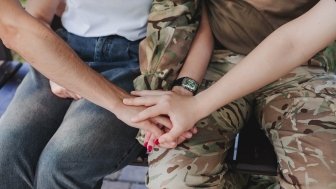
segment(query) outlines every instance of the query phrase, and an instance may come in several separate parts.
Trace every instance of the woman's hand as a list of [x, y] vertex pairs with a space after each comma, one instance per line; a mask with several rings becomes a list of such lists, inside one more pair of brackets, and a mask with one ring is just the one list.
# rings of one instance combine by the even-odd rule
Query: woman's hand
[[173, 148], [179, 143], [178, 138], [187, 131], [191, 130], [199, 119], [197, 113], [197, 102], [194, 97], [190, 96], [181, 95], [171, 91], [157, 91], [154, 90], [150, 91], [147, 90], [143, 91], [133, 91], [132, 95], [140, 96], [135, 98], [126, 98], [122, 101], [127, 105], [140, 106], [147, 106], [148, 108], [144, 110], [131, 119], [135, 123], [149, 119], [155, 117], [159, 115], [167, 115], [169, 118], [173, 126], [168, 133], [163, 134], [159, 139], [160, 145], [165, 144], [166, 147]]
[[118, 107], [114, 113], [118, 118], [119, 119], [128, 125], [135, 128], [141, 129], [147, 132], [151, 133], [153, 138], [158, 138], [164, 133], [163, 128], [172, 128], [172, 125], [170, 121], [167, 117], [163, 116], [157, 116], [135, 122], [131, 120], [131, 118], [136, 116], [141, 112], [145, 110], [145, 107], [141, 106], [128, 106], [121, 103]]
[[61, 98], [71, 98], [75, 100], [78, 100], [82, 98], [81, 96], [61, 86], [50, 80], [51, 81], [49, 81], [52, 93]]
[[[171, 146], [166, 142], [160, 144], [158, 139], [153, 136], [150, 132], [146, 132], [144, 140], [144, 145], [147, 149], [147, 153], [148, 151], [150, 153], [155, 145], [159, 145], [160, 147], [167, 148], [171, 148]], [[178, 137], [176, 142], [178, 146], [179, 143], [180, 144], [186, 140], [192, 138], [193, 135], [197, 133], [197, 129], [198, 128], [194, 127], [193, 128], [185, 132], [180, 136]], [[178, 94], [186, 96], [193, 96], [193, 93], [180, 86], [174, 86], [172, 89], [172, 91]], [[162, 128], [162, 130], [165, 132], [163, 133], [167, 133], [171, 130], [167, 127]]]

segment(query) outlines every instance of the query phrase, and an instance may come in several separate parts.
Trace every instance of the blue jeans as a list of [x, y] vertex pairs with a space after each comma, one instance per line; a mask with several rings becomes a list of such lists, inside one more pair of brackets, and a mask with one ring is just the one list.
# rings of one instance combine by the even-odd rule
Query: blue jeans
[[[105, 176], [120, 169], [135, 159], [143, 149], [135, 139], [138, 130], [128, 126], [116, 118], [114, 114], [84, 99], [75, 101], [68, 99], [63, 99], [56, 96], [51, 92], [48, 79], [32, 68], [19, 87], [13, 100], [0, 120], [0, 189], [24, 189], [28, 188], [47, 189], [79, 189], [94, 188], [97, 182]], [[139, 74], [138, 53], [138, 41], [131, 41], [119, 36], [112, 36], [93, 38], [85, 38], [60, 30], [59, 34], [78, 54], [89, 66], [123, 89], [129, 91], [133, 89], [133, 79]]]

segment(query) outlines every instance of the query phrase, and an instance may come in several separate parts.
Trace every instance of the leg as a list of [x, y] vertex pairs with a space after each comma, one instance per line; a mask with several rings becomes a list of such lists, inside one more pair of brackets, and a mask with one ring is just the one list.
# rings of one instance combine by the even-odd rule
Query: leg
[[336, 146], [335, 140], [336, 118], [336, 84], [335, 75], [329, 75], [322, 69], [303, 66], [296, 69], [282, 79], [262, 89], [259, 93], [264, 95], [259, 97], [258, 104], [258, 109], [263, 127], [274, 146], [278, 158], [280, 171], [279, 179], [280, 185], [284, 188], [308, 188], [312, 189], [325, 188], [336, 188], [336, 156], [335, 152]]
[[[72, 103], [60, 127], [44, 149], [39, 161], [36, 180], [36, 188], [46, 189], [65, 188], [70, 189], [74, 188], [79, 189], [93, 188], [99, 180], [108, 174], [120, 169], [135, 159], [144, 148], [136, 141], [135, 137], [138, 131], [137, 129], [129, 127], [119, 120], [110, 112], [83, 99]], [[132, 81], [139, 73], [137, 63], [131, 63], [136, 66], [125, 68], [124, 65], [131, 65], [126, 62], [122, 62], [121, 68], [115, 68], [103, 73], [106, 77], [123, 88], [128, 91], [133, 90]]]
[[18, 88], [15, 96], [7, 110], [0, 119], [0, 176], [0, 188], [17, 189], [33, 188], [33, 182], [35, 174], [35, 170], [39, 156], [46, 144], [58, 127], [67, 109], [70, 104], [70, 100], [62, 100], [51, 93], [48, 80], [40, 74], [34, 70], [31, 70]]
[[40, 158], [37, 173], [36, 188], [46, 189], [51, 188], [65, 188], [69, 189], [76, 188], [80, 189], [93, 188], [98, 181], [108, 174], [120, 169], [136, 158], [143, 148], [135, 139], [136, 134], [139, 130], [129, 127], [115, 117], [112, 113], [93, 104], [85, 100], [81, 100], [72, 104], [62, 124], [45, 148]]
[[[221, 108], [206, 118], [196, 123], [199, 131], [193, 138], [185, 142], [174, 149], [156, 149], [149, 156], [149, 169], [147, 182], [149, 188], [157, 189], [158, 188], [177, 188], [181, 189], [194, 188], [240, 188], [245, 185], [246, 179], [241, 175], [236, 175], [227, 172], [227, 167], [224, 161], [228, 150], [232, 146], [235, 135], [242, 127], [249, 116], [251, 105], [248, 98], [241, 98]], [[208, 87], [235, 65], [230, 63], [226, 58], [234, 55], [220, 52], [215, 54], [215, 58], [208, 69], [205, 79], [201, 86], [202, 90]]]

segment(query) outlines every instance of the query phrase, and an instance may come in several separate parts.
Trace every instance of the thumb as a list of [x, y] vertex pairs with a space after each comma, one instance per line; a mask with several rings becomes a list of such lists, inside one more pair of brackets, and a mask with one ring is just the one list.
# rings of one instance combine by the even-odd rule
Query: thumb
[[177, 127], [176, 124], [169, 132], [164, 134], [159, 138], [159, 142], [162, 143], [170, 143], [168, 144], [175, 146], [176, 148], [178, 138], [184, 133], [183, 129], [180, 129], [178, 125]]

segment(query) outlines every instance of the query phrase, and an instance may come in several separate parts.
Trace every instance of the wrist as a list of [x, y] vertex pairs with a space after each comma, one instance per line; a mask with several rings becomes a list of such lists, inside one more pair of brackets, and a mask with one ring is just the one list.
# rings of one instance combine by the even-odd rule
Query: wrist
[[109, 98], [106, 100], [109, 101], [105, 104], [109, 104], [108, 105], [107, 109], [113, 113], [117, 116], [118, 112], [122, 112], [120, 110], [124, 108], [125, 108], [126, 105], [123, 103], [123, 99], [126, 98], [131, 98], [132, 96], [126, 92], [122, 90], [117, 90], [119, 91], [115, 91], [114, 96], [115, 94], [115, 98], [111, 98], [109, 95]]
[[195, 112], [196, 114], [195, 116], [199, 119], [205, 118], [206, 117], [212, 113], [212, 112], [209, 107], [209, 103], [206, 102], [209, 102], [204, 99], [207, 99], [203, 92], [201, 92], [199, 93], [193, 97], [195, 100], [195, 101], [193, 105], [194, 109], [198, 110]]
[[189, 91], [194, 95], [196, 94], [198, 89], [199, 85], [197, 81], [189, 77], [181, 77], [177, 79], [173, 82], [172, 86], [174, 86], [172, 87], [179, 86]]
[[181, 86], [174, 86], [172, 89], [172, 91], [180, 95], [189, 96], [193, 96], [193, 93], [190, 91]]

